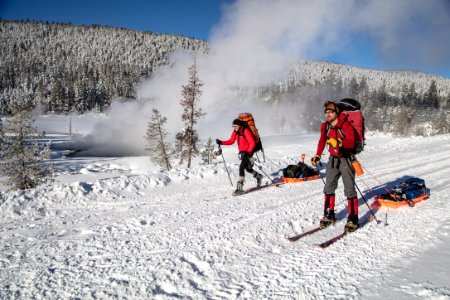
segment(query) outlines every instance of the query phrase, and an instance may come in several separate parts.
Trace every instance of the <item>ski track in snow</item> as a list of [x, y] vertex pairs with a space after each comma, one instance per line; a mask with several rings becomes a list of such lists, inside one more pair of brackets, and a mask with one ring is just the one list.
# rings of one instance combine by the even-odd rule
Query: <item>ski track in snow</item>
[[[0, 298], [114, 298], [261, 299], [323, 299], [382, 298], [377, 289], [396, 268], [405, 266], [401, 258], [415, 256], [428, 250], [450, 231], [449, 203], [447, 189], [450, 167], [449, 135], [428, 138], [394, 139], [368, 147], [359, 159], [384, 184], [409, 176], [424, 178], [431, 193], [430, 199], [416, 205], [395, 210], [382, 209], [376, 213], [382, 224], [370, 223], [324, 250], [312, 246], [342, 232], [347, 214], [342, 182], [339, 184], [336, 210], [339, 221], [335, 226], [293, 243], [283, 237], [316, 227], [322, 214], [323, 184], [320, 180], [269, 188], [245, 195], [212, 201], [201, 201], [219, 197], [232, 192], [223, 164], [217, 163], [205, 174], [206, 167], [190, 170], [180, 170], [165, 174], [123, 175], [114, 178], [58, 185], [26, 191], [0, 194], [1, 217], [0, 236]], [[434, 286], [434, 282], [424, 282], [419, 279], [394, 288], [406, 298], [450, 299], [449, 286]], [[371, 192], [364, 186], [375, 187], [380, 183], [368, 173], [356, 181], [371, 203]], [[292, 159], [271, 159], [266, 166], [274, 170], [291, 163]], [[369, 211], [360, 198], [360, 219], [369, 218]], [[233, 178], [237, 177], [237, 164], [230, 164]], [[313, 153], [316, 140], [306, 147]], [[266, 149], [276, 156], [277, 147]], [[247, 187], [255, 183], [250, 178]]]

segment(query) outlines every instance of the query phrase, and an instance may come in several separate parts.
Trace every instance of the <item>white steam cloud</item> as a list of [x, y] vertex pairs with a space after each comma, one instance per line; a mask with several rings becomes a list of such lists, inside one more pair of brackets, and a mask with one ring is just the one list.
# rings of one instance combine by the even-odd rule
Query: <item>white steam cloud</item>
[[[274, 115], [290, 112], [289, 106], [277, 105], [278, 112], [263, 106], [253, 107], [250, 90], [284, 79], [293, 63], [302, 58], [320, 59], [332, 54], [338, 54], [353, 46], [352, 41], [358, 35], [373, 41], [377, 51], [388, 67], [411, 69], [425, 67], [436, 67], [450, 64], [450, 3], [446, 0], [369, 0], [365, 1], [351, 0], [240, 0], [224, 7], [222, 20], [213, 30], [209, 43], [211, 51], [208, 55], [197, 53], [197, 68], [199, 77], [204, 83], [200, 105], [208, 115], [197, 124], [201, 138], [213, 137], [226, 138], [231, 131], [231, 122], [240, 112], [249, 111], [255, 114], [257, 124], [263, 134], [274, 133], [267, 124]], [[168, 117], [168, 128], [173, 134], [181, 128], [180, 115], [181, 86], [188, 82], [188, 67], [193, 63], [192, 54], [177, 53], [172, 56], [170, 66], [161, 68], [151, 79], [141, 83], [136, 91], [139, 104], [122, 103], [113, 105], [110, 120], [96, 128], [92, 135], [99, 139], [96, 144], [116, 155], [140, 152], [145, 148], [144, 134], [151, 114], [151, 108], [158, 108], [164, 116]]]

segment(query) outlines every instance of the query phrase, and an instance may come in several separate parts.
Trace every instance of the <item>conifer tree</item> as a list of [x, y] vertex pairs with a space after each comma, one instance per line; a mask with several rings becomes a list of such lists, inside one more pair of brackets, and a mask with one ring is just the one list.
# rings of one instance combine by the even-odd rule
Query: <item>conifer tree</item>
[[38, 140], [41, 136], [32, 125], [33, 121], [31, 114], [32, 105], [31, 101], [14, 102], [11, 108], [14, 116], [6, 123], [3, 130], [9, 134], [4, 136], [0, 156], [2, 159], [0, 163], [0, 174], [6, 178], [5, 183], [13, 189], [24, 189], [33, 188], [42, 183], [46, 182], [51, 173], [51, 169], [45, 165], [44, 159], [48, 157], [47, 148], [40, 149]]
[[75, 95], [76, 111], [80, 113], [83, 113], [88, 110], [86, 84], [82, 78], [81, 78], [76, 81], [75, 86]]
[[60, 80], [56, 80], [51, 90], [51, 95], [49, 105], [49, 111], [62, 111], [64, 107], [64, 103], [65, 99], [64, 94], [64, 89], [62, 85]]
[[391, 131], [395, 134], [400, 136], [404, 136], [408, 135], [411, 121], [408, 115], [408, 113], [405, 107], [401, 106], [402, 107], [396, 107], [393, 111], [392, 117], [392, 121], [386, 123], [392, 123], [392, 129]]
[[408, 100], [408, 103], [410, 107], [416, 107], [418, 104], [419, 106], [419, 96], [416, 90], [416, 87], [414, 82], [409, 85], [408, 96], [407, 95]]
[[369, 99], [369, 86], [366, 77], [363, 77], [359, 84], [359, 98], [360, 98], [363, 105], [366, 106]]
[[434, 119], [433, 126], [436, 131], [437, 134], [445, 134], [450, 132], [449, 127], [449, 122], [447, 122], [447, 113], [443, 110], [442, 110], [437, 118]]
[[409, 101], [408, 97], [409, 89], [407, 83], [403, 84], [401, 88], [400, 99], [399, 101], [400, 105], [408, 105], [408, 101]]
[[432, 80], [430, 86], [428, 90], [423, 97], [423, 105], [426, 109], [427, 108], [437, 109], [439, 105], [439, 99], [436, 82], [435, 80]]
[[214, 152], [214, 145], [211, 137], [209, 137], [205, 149], [202, 151], [201, 156], [202, 160], [204, 165], [210, 165], [216, 156]]
[[146, 138], [148, 142], [148, 148], [145, 149], [149, 151], [150, 160], [163, 168], [168, 171], [171, 169], [170, 159], [171, 153], [171, 146], [165, 142], [166, 136], [167, 138], [167, 133], [164, 126], [167, 121], [167, 117], [162, 117], [160, 113], [157, 109], [153, 109], [152, 117], [150, 122], [148, 123], [148, 127], [146, 135]]
[[1, 116], [0, 117], [0, 160], [4, 159], [3, 158], [2, 153], [3, 155], [4, 144], [5, 140], [4, 142], [4, 135], [3, 124]]
[[358, 83], [354, 75], [350, 81], [348, 88], [349, 92], [349, 96], [352, 98], [357, 99], [359, 95], [360, 91], [359, 90], [360, 88]]
[[450, 92], [447, 96], [447, 99], [445, 105], [443, 106], [443, 110], [447, 112], [448, 113], [450, 113]]
[[198, 145], [199, 138], [197, 132], [194, 127], [200, 118], [206, 114], [197, 106], [202, 93], [201, 88], [203, 84], [198, 77], [196, 67], [195, 57], [194, 59], [194, 64], [189, 69], [189, 79], [188, 84], [182, 86], [182, 96], [183, 98], [180, 102], [183, 108], [183, 112], [181, 118], [185, 125], [185, 126], [180, 132], [176, 134], [176, 152], [181, 164], [187, 159], [187, 167], [190, 168], [192, 163], [192, 159], [199, 154]]

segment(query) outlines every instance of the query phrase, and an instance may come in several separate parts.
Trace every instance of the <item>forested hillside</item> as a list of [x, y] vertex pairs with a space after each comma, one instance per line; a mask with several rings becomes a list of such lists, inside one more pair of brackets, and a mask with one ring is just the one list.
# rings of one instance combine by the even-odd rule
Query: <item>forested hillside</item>
[[[76, 26], [69, 24], [55, 24], [32, 22], [0, 21], [0, 114], [6, 115], [10, 114], [10, 102], [30, 100], [44, 112], [61, 113], [95, 111], [106, 111], [114, 97], [133, 99], [135, 86], [141, 78], [149, 76], [160, 66], [169, 63], [170, 54], [179, 49], [208, 53], [208, 42], [185, 37], [99, 26]], [[431, 135], [449, 132], [450, 92], [450, 80], [436, 75], [409, 71], [380, 71], [318, 61], [304, 60], [293, 65], [288, 77], [284, 80], [246, 92], [269, 105], [288, 107], [291, 115], [278, 117], [276, 113], [273, 121], [278, 128], [284, 128], [286, 124], [292, 129], [316, 130], [320, 121], [320, 110], [324, 100], [335, 100], [346, 97], [354, 97], [362, 102], [368, 130], [379, 130], [400, 135]], [[255, 99], [249, 95], [248, 100]]]
[[286, 79], [269, 87], [262, 87], [257, 91], [258, 97], [269, 103], [277, 105], [290, 105], [296, 117], [289, 120], [284, 116], [278, 118], [276, 126], [283, 127], [286, 123], [309, 130], [317, 130], [323, 120], [319, 116], [324, 100], [337, 100], [349, 97], [358, 99], [362, 104], [366, 121], [366, 128], [370, 130], [378, 130], [402, 136], [407, 135], [432, 135], [450, 132], [450, 80], [440, 76], [425, 73], [406, 71], [379, 71], [326, 62], [304, 60], [295, 65]]
[[207, 52], [206, 42], [185, 37], [147, 32], [140, 32], [124, 29], [99, 26], [75, 26], [68, 24], [55, 24], [31, 22], [0, 21], [0, 113], [9, 113], [9, 103], [19, 100], [30, 99], [37, 105], [42, 105], [44, 110], [52, 112], [84, 112], [90, 110], [103, 111], [114, 97], [133, 97], [132, 88], [140, 77], [149, 75], [160, 66], [168, 63], [169, 54], [178, 49]]

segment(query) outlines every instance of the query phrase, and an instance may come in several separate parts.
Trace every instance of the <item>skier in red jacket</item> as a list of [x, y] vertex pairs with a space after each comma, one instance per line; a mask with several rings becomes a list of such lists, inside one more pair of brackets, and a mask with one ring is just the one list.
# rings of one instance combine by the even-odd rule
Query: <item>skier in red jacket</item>
[[326, 181], [324, 189], [325, 198], [324, 203], [324, 215], [320, 222], [320, 227], [324, 228], [332, 224], [336, 221], [334, 209], [335, 203], [335, 191], [338, 185], [338, 181], [341, 176], [344, 184], [344, 193], [348, 200], [348, 219], [344, 230], [352, 232], [358, 228], [358, 200], [355, 185], [355, 172], [347, 160], [355, 147], [355, 136], [353, 127], [346, 119], [345, 115], [341, 114], [339, 106], [333, 102], [326, 102], [324, 106], [324, 110], [326, 121], [322, 123], [321, 130], [321, 135], [318, 144], [316, 154], [311, 160], [312, 165], [316, 166], [320, 162], [321, 156], [326, 145], [328, 145], [328, 149], [330, 155], [326, 170]]
[[250, 173], [256, 178], [258, 187], [261, 185], [262, 175], [253, 170], [253, 164], [250, 159], [253, 155], [255, 149], [256, 143], [253, 134], [249, 128], [245, 126], [244, 122], [239, 119], [235, 119], [232, 124], [233, 130], [229, 140], [223, 141], [216, 139], [216, 143], [219, 145], [232, 145], [236, 140], [238, 145], [239, 155], [241, 161], [239, 169], [239, 179], [237, 183], [237, 188], [233, 194], [236, 195], [244, 194], [243, 187], [245, 176], [245, 170]]

